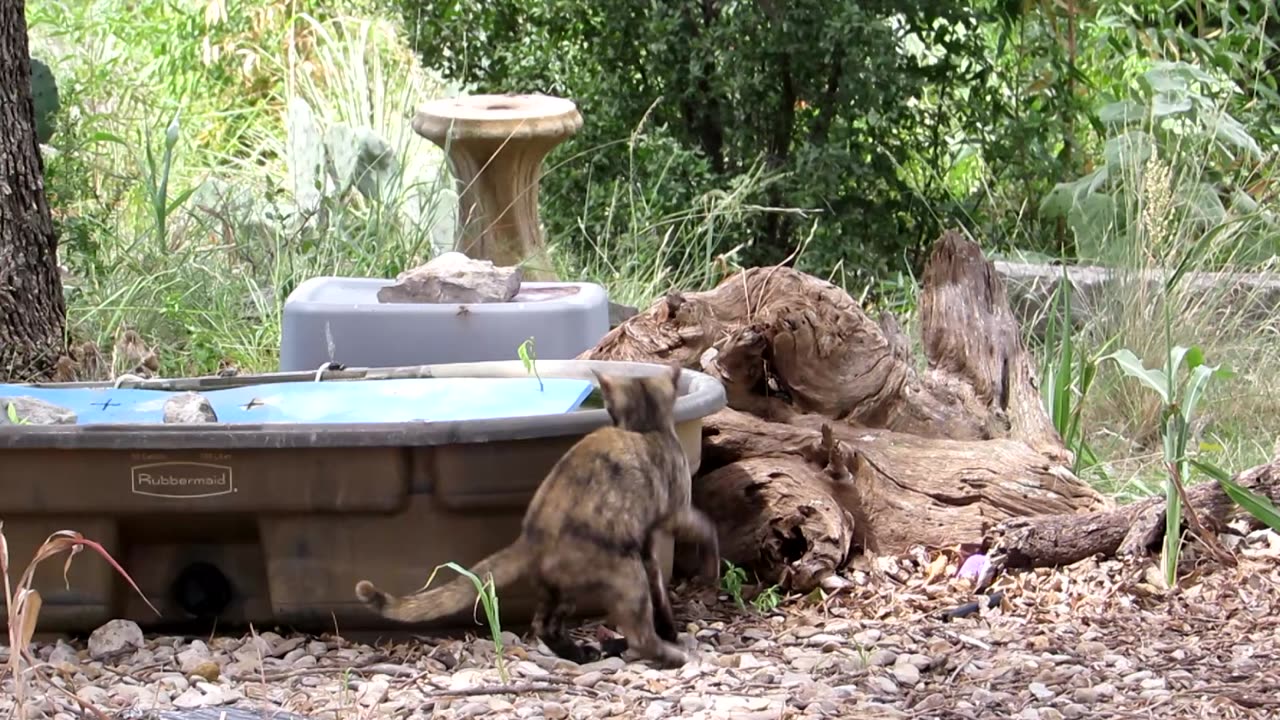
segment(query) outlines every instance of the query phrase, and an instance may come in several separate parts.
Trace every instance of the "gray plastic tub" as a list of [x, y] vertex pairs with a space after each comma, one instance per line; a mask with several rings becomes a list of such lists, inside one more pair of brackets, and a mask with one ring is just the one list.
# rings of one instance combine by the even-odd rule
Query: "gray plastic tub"
[[381, 367], [508, 360], [517, 358], [517, 346], [532, 336], [538, 359], [571, 359], [594, 346], [610, 329], [608, 297], [603, 287], [592, 283], [525, 282], [512, 302], [463, 304], [451, 303], [378, 303], [377, 290], [395, 283], [391, 280], [372, 278], [316, 277], [303, 282], [290, 293], [283, 306], [280, 366], [282, 372], [312, 370], [331, 360], [348, 366]]
[[[592, 395], [577, 411], [557, 415], [429, 423], [275, 424], [0, 426], [0, 513], [13, 562], [21, 567], [50, 532], [72, 528], [106, 545], [164, 615], [158, 619], [105, 564], [88, 552], [76, 559], [66, 590], [60, 562], [46, 563], [37, 574], [37, 586], [44, 599], [40, 628], [51, 631], [87, 631], [114, 617], [126, 617], [148, 627], [196, 619], [225, 625], [279, 623], [332, 629], [335, 618], [343, 629], [401, 628], [366, 611], [353, 596], [355, 581], [367, 578], [394, 593], [420, 588], [435, 567], [450, 560], [468, 566], [515, 539], [527, 503], [549, 469], [580, 436], [610, 421]], [[686, 370], [676, 405], [677, 430], [693, 469], [700, 465], [702, 420], [727, 404], [722, 384], [705, 374]], [[322, 372], [322, 383], [413, 377], [526, 377], [519, 360]], [[124, 387], [202, 391], [238, 385], [315, 379], [315, 372], [126, 382]], [[540, 376], [593, 379], [591, 369], [626, 375], [666, 373], [662, 365], [619, 362], [538, 360]], [[501, 596], [503, 624], [526, 624], [533, 606], [522, 584]], [[171, 480], [166, 491], [137, 492], [139, 471]], [[434, 626], [474, 626], [469, 612]], [[110, 383], [67, 383], [50, 387], [110, 387]], [[669, 573], [670, 543], [663, 550]]]

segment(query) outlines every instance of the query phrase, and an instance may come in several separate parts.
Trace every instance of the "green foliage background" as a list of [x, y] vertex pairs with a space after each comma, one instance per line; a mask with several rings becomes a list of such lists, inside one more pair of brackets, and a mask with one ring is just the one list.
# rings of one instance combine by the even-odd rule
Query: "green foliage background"
[[[545, 218], [552, 234], [580, 244], [605, 232], [606, 214], [583, 211], [606, 204], [616, 182], [663, 190], [651, 203], [668, 212], [688, 207], [707, 191], [730, 186], [762, 165], [768, 178], [746, 200], [760, 206], [818, 211], [816, 230], [807, 215], [773, 212], [753, 213], [722, 233], [720, 251], [744, 240], [743, 263], [779, 262], [808, 237], [802, 267], [824, 273], [841, 264], [863, 281], [919, 264], [922, 250], [945, 224], [966, 224], [997, 248], [1073, 255], [1078, 241], [1068, 224], [1033, 211], [1056, 184], [1092, 171], [1108, 135], [1099, 108], [1143, 92], [1136, 79], [1157, 59], [1188, 60], [1225, 82], [1226, 107], [1254, 132], [1259, 146], [1275, 151], [1279, 22], [1265, 2], [940, 2], [852, 2], [713, 0], [685, 3], [597, 3], [580, 0], [495, 0], [491, 2], [397, 0], [423, 62], [483, 92], [545, 92], [573, 97], [587, 120], [579, 141], [557, 155], [567, 166], [546, 178]], [[638, 149], [619, 142], [643, 124], [646, 136]]]

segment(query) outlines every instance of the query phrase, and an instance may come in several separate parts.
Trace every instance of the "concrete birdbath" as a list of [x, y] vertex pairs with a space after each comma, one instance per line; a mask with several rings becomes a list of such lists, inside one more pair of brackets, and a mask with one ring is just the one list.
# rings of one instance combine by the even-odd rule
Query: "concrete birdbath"
[[539, 188], [542, 161], [551, 150], [580, 129], [583, 120], [572, 100], [544, 95], [476, 95], [430, 101], [420, 106], [412, 123], [415, 132], [443, 148], [459, 188], [459, 223], [462, 237], [456, 248], [472, 258], [489, 260], [506, 267], [526, 262], [524, 275], [532, 280], [556, 280], [545, 251], [539, 215]]

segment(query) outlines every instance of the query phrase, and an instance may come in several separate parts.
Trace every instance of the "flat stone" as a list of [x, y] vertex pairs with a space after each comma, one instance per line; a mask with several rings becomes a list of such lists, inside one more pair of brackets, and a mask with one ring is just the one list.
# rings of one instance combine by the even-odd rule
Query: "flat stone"
[[0, 426], [16, 424], [10, 419], [9, 409], [11, 405], [18, 420], [17, 424], [42, 425], [75, 425], [77, 420], [77, 414], [70, 409], [29, 396], [9, 396], [0, 398]]
[[524, 272], [519, 266], [496, 267], [491, 261], [471, 259], [461, 252], [446, 252], [420, 266], [401, 272], [393, 285], [381, 288], [376, 295], [380, 303], [452, 303], [471, 304], [508, 302], [519, 292]]
[[1049, 700], [1056, 696], [1056, 692], [1048, 688], [1044, 683], [1036, 682], [1029, 683], [1028, 689], [1038, 700], [1043, 701]]

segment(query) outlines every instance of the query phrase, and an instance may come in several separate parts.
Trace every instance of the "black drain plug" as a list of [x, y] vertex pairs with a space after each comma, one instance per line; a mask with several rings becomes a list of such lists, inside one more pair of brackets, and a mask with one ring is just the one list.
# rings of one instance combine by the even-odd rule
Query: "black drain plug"
[[233, 591], [230, 581], [222, 571], [211, 563], [200, 561], [185, 566], [178, 575], [172, 586], [173, 599], [176, 605], [192, 616], [199, 619], [213, 619], [222, 613], [232, 601]]

